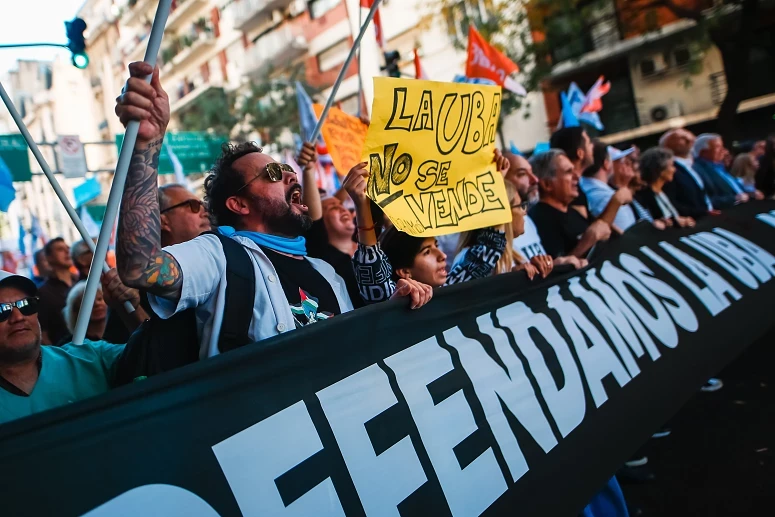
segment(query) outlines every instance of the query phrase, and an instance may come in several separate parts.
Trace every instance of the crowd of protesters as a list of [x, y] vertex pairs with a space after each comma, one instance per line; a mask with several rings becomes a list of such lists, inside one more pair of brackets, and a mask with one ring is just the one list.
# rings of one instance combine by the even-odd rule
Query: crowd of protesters
[[[195, 358], [203, 359], [368, 305], [404, 297], [412, 310], [429, 303], [435, 288], [516, 271], [524, 273], [531, 284], [544, 281], [555, 271], [584, 268], [602, 243], [617, 238], [637, 225], [650, 225], [661, 231], [694, 225], [696, 221], [737, 204], [775, 195], [775, 140], [757, 142], [734, 157], [715, 133], [696, 136], [684, 128], [665, 132], [656, 147], [643, 151], [633, 146], [623, 150], [591, 139], [583, 128], [562, 128], [552, 135], [549, 150], [531, 157], [495, 150], [493, 161], [504, 180], [511, 210], [509, 223], [437, 239], [414, 237], [397, 230], [365, 193], [369, 174], [366, 162], [354, 166], [345, 177], [341, 190], [331, 197], [316, 187], [314, 146], [304, 143], [298, 157], [302, 178], [288, 165], [277, 163], [252, 142], [226, 146], [205, 181], [203, 201], [181, 185], [157, 186], [158, 158], [169, 118], [169, 103], [156, 71], [149, 85], [142, 79], [152, 71], [145, 63], [132, 63], [126, 90], [117, 100], [116, 112], [123, 124], [139, 119], [140, 129], [123, 196], [117, 233], [117, 268], [103, 274], [83, 345], [70, 344], [93, 254], [83, 240], [70, 246], [61, 238], [52, 239], [35, 254], [36, 275], [31, 279], [0, 271], [0, 423], [101, 393], [113, 386], [116, 369], [129, 337], [148, 320], [195, 328], [196, 342], [185, 343]], [[243, 336], [223, 338], [225, 306], [237, 290], [254, 299]], [[248, 258], [249, 270], [240, 273], [253, 284], [226, 285], [231, 266], [224, 239], [231, 239]], [[711, 378], [704, 391], [719, 389], [722, 382]], [[613, 479], [607, 488], [615, 493], [619, 487]], [[136, 309], [128, 314], [123, 307], [127, 301]], [[635, 458], [629, 465], [643, 465], [643, 458]]]

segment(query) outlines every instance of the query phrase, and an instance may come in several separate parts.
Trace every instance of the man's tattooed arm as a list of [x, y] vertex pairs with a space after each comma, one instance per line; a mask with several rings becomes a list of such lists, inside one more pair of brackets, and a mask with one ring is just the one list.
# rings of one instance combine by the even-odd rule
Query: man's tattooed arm
[[157, 189], [158, 163], [163, 139], [159, 139], [141, 147], [136, 147], [133, 154], [121, 203], [117, 239], [117, 268], [122, 281], [127, 285], [139, 289], [143, 289], [158, 296], [174, 299], [180, 296], [182, 285], [182, 273], [175, 258], [161, 249], [160, 216]]

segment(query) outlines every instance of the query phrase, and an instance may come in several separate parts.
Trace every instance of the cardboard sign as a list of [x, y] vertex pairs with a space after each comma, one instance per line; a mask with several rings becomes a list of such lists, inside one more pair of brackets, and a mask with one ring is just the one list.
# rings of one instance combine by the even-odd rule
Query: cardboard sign
[[496, 134], [501, 104], [501, 91], [499, 87], [379, 77], [374, 79], [375, 98], [370, 126], [364, 151], [364, 160], [369, 162], [370, 173], [368, 194], [384, 211], [398, 229], [414, 236], [430, 237], [502, 224], [512, 219], [502, 177], [493, 163]]
[[[350, 169], [361, 161], [361, 156], [369, 127], [356, 117], [348, 114], [339, 109], [331, 107], [327, 117], [323, 124], [321, 132], [327, 148], [336, 169], [341, 176], [346, 176]], [[319, 118], [323, 110], [323, 106], [319, 104], [313, 104], [315, 115]]]

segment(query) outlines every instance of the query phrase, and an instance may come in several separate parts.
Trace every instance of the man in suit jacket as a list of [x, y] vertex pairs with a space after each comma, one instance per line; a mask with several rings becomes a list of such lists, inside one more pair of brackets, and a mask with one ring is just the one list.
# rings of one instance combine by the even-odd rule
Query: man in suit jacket
[[706, 181], [708, 192], [715, 208], [720, 209], [729, 208], [740, 202], [745, 202], [749, 200], [749, 196], [735, 178], [725, 170], [722, 161], [724, 150], [723, 140], [719, 134], [701, 134], [696, 140], [693, 151], [695, 157], [694, 168], [701, 173]]
[[664, 190], [681, 215], [698, 219], [713, 211], [715, 207], [710, 198], [704, 176], [693, 168], [692, 148], [696, 137], [688, 130], [679, 128], [668, 131], [660, 139], [660, 146], [669, 149], [673, 152], [676, 171], [673, 181], [665, 185]]

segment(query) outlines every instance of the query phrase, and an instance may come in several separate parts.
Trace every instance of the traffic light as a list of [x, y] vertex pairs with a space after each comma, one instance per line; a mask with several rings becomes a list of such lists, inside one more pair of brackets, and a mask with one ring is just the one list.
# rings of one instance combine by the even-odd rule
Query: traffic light
[[82, 19], [77, 17], [70, 21], [65, 21], [66, 33], [68, 40], [67, 47], [72, 53], [71, 59], [72, 63], [76, 68], [85, 69], [89, 63], [89, 58], [85, 51], [86, 45], [83, 33], [86, 28], [86, 22]]
[[393, 77], [400, 78], [401, 74], [399, 66], [400, 54], [398, 50], [393, 50], [384, 52], [385, 66], [381, 69], [387, 71], [389, 77]]

